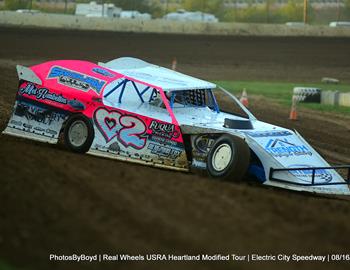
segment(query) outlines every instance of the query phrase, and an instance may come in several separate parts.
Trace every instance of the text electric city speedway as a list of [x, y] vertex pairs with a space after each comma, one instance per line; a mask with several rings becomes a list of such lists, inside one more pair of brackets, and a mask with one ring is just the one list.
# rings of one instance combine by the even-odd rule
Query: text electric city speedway
[[350, 260], [350, 254], [336, 254], [318, 255], [310, 254], [306, 255], [294, 254], [289, 255], [285, 254], [259, 254], [253, 253], [248, 255], [228, 254], [213, 254], [215, 255], [203, 254], [192, 255], [186, 254], [182, 255], [168, 254], [147, 254], [143, 255], [139, 254], [138, 255], [120, 254], [99, 254], [91, 255], [81, 254], [63, 255], [49, 254], [49, 261], [75, 261], [77, 262], [110, 261], [241, 261], [251, 262], [260, 261], [272, 261], [293, 262], [318, 261], [322, 262], [337, 261], [341, 260], [346, 261]]
[[[349, 180], [344, 180], [335, 169], [345, 168], [350, 171], [349, 166], [330, 166], [297, 132], [260, 121], [229, 92], [214, 84], [133, 58], [123, 57], [104, 63], [95, 64], [90, 62], [73, 60], [50, 61], [30, 67], [17, 66], [19, 85], [13, 112], [6, 128], [2, 133], [50, 143], [57, 143], [61, 133], [65, 143], [72, 151], [145, 164], [153, 166], [184, 171], [189, 171], [193, 168], [206, 170], [211, 177], [239, 181], [247, 172], [263, 184], [296, 190], [332, 194], [350, 194], [348, 184]], [[234, 107], [238, 108], [240, 112], [234, 111]]]

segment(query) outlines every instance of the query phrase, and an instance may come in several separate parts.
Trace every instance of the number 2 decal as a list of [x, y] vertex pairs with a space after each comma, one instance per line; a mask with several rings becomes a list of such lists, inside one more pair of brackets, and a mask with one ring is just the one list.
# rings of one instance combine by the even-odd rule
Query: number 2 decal
[[137, 149], [141, 149], [145, 146], [146, 142], [146, 138], [144, 136], [147, 130], [146, 126], [142, 120], [134, 116], [130, 115], [124, 115], [119, 112], [114, 110], [110, 111], [104, 108], [100, 108], [95, 111], [94, 116], [94, 121], [97, 127], [103, 136], [107, 143], [111, 141], [115, 136], [126, 147], [130, 146]]

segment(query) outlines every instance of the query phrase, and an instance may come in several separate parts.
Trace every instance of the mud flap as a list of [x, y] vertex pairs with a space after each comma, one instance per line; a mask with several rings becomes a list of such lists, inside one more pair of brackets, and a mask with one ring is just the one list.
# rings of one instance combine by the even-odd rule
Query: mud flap
[[28, 138], [33, 140], [55, 144], [57, 143], [61, 128], [64, 122], [68, 118], [68, 113], [62, 110], [37, 102], [17, 97], [12, 114], [7, 126], [3, 132], [5, 134], [23, 138]]

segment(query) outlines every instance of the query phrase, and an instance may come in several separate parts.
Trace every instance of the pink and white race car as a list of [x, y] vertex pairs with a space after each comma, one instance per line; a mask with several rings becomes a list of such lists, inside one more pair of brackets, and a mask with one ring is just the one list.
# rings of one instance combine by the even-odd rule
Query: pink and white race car
[[[247, 171], [263, 184], [302, 191], [335, 194], [349, 194], [349, 181], [342, 178], [336, 169], [346, 169], [350, 170], [350, 166], [331, 166], [296, 132], [260, 121], [230, 93], [212, 83], [195, 78], [133, 58], [124, 57], [104, 63], [95, 64], [90, 62], [72, 60], [52, 61], [30, 67], [18, 66], [19, 87], [13, 112], [8, 124], [3, 133], [50, 143], [57, 143], [62, 132], [66, 146], [73, 151], [182, 171], [190, 171], [192, 167], [206, 170], [213, 177], [239, 181]], [[228, 103], [234, 104], [239, 110], [240, 114], [233, 110]]]

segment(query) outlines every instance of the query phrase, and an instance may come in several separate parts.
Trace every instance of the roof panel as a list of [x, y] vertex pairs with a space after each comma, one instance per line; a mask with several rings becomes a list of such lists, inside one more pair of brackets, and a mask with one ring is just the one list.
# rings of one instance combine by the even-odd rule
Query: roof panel
[[192, 89], [212, 89], [216, 87], [215, 84], [180, 73], [166, 68], [151, 64], [139, 59], [128, 57], [123, 57], [104, 63], [97, 63], [101, 66], [108, 68], [126, 76], [142, 81], [146, 83], [161, 87], [165, 91], [187, 90]]

